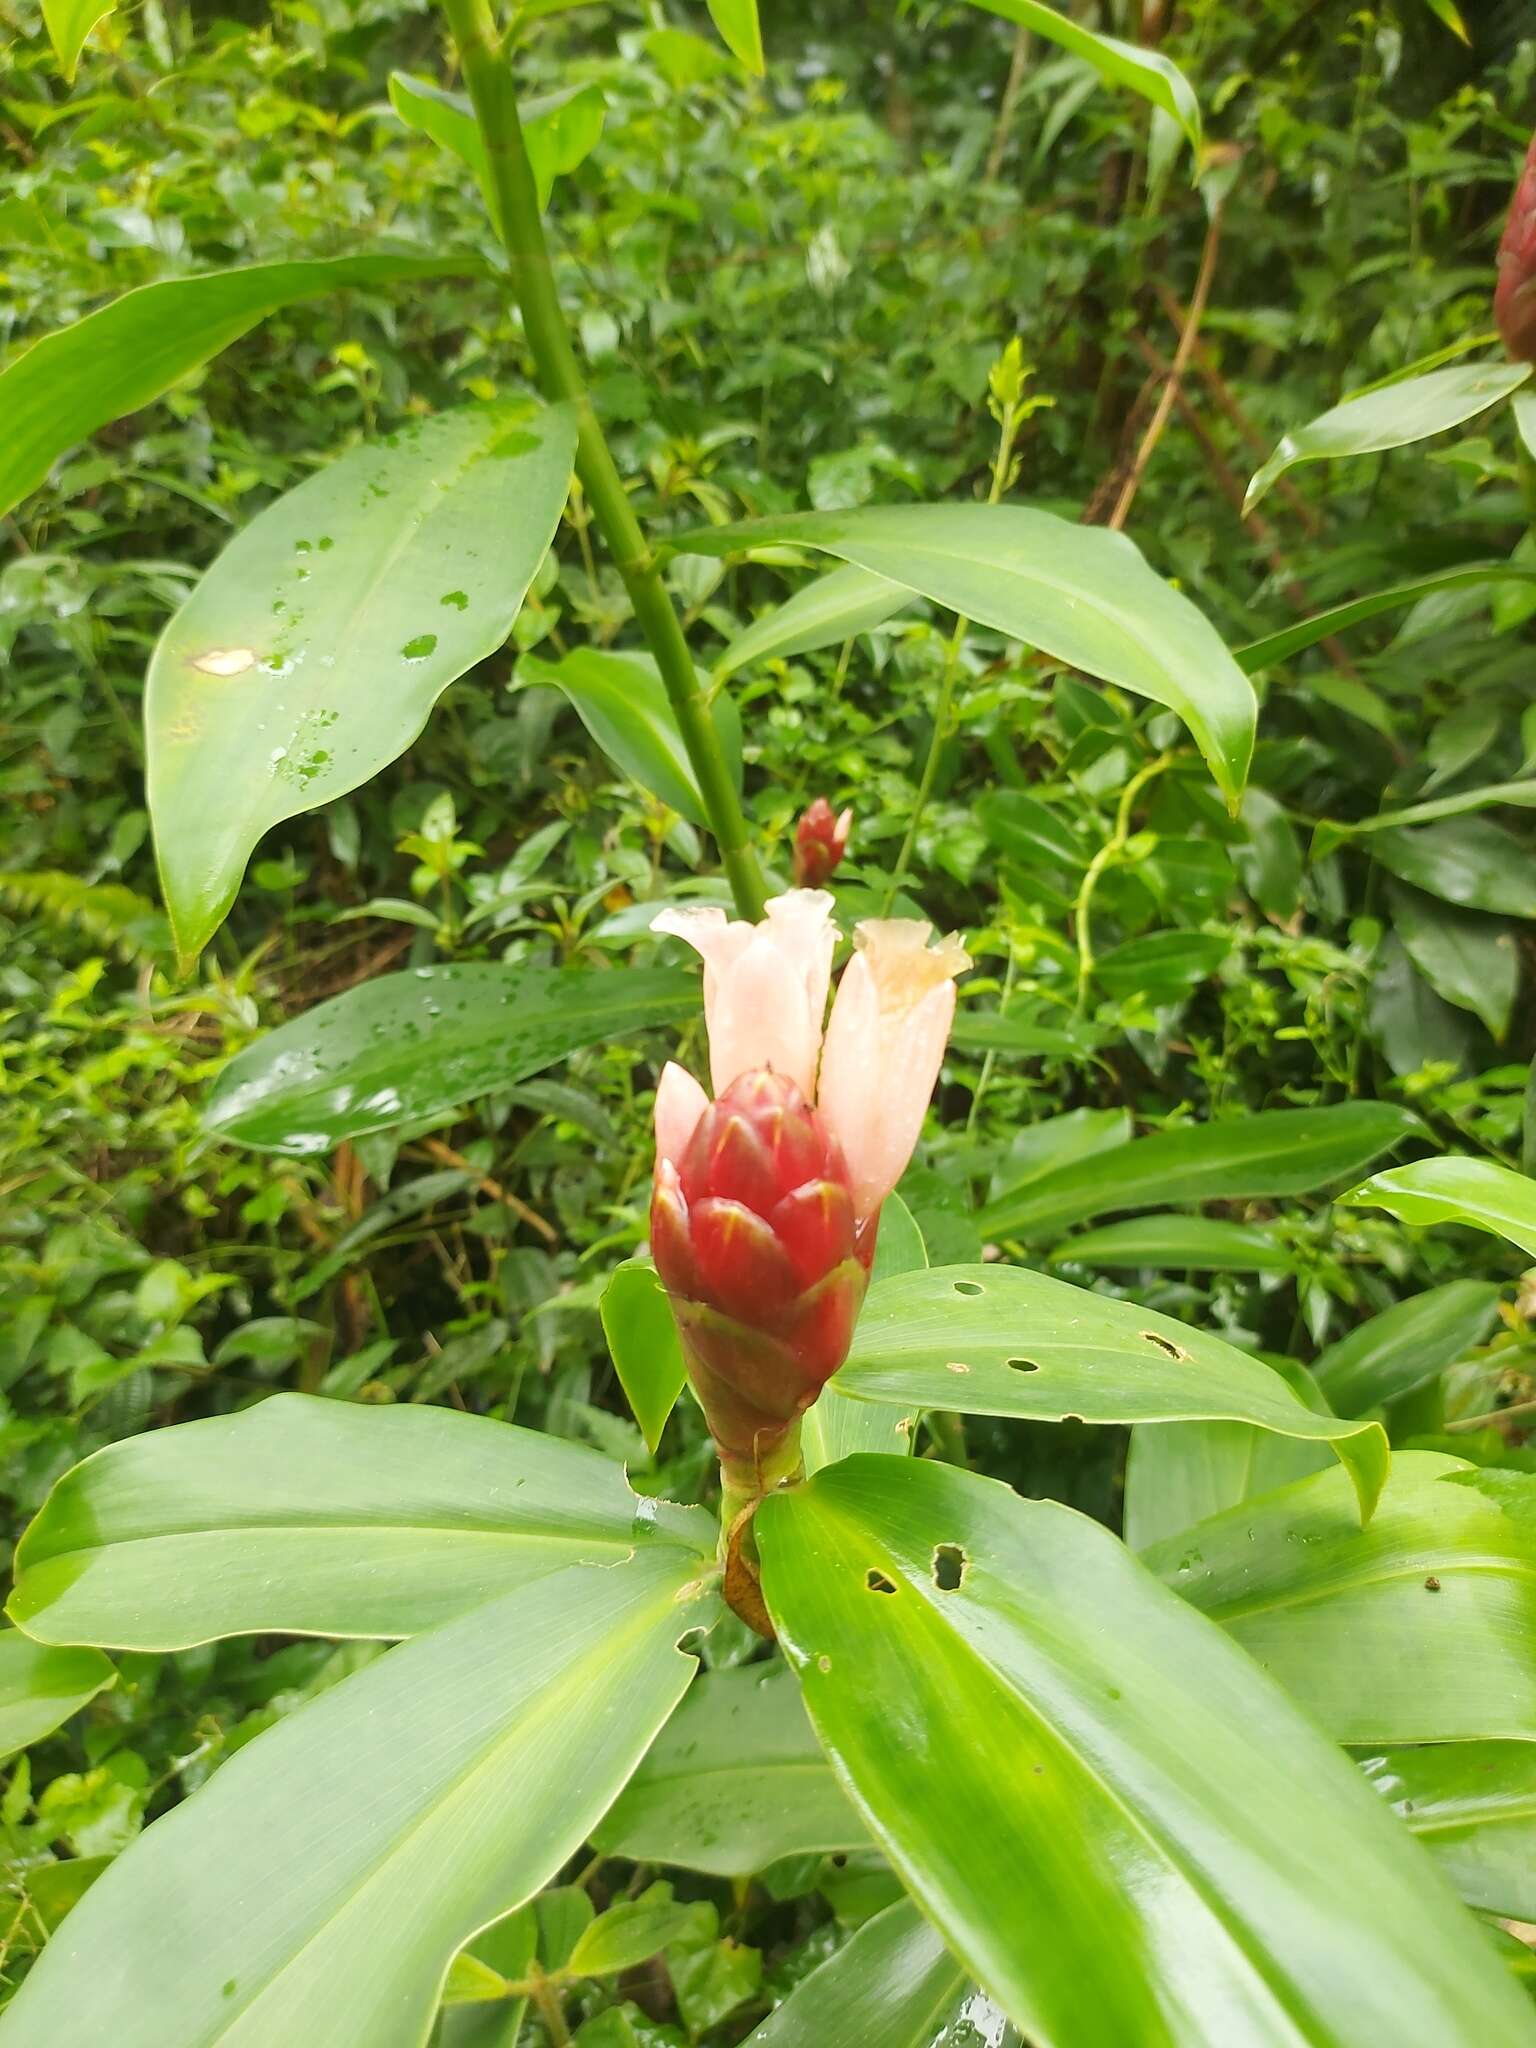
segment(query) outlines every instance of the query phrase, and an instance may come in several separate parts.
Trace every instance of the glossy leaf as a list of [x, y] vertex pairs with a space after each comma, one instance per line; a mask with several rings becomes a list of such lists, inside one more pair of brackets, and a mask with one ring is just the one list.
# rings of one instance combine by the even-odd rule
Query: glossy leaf
[[1536, 1919], [1536, 1745], [1523, 1742], [1472, 1741], [1463, 1743], [1390, 1749], [1358, 1760], [1368, 1780], [1430, 1853], [1464, 1901], [1485, 1911], [1529, 1922]]
[[869, 1838], [807, 1720], [798, 1684], [781, 1661], [703, 1674], [592, 1837], [600, 1853], [743, 1880], [785, 1857], [847, 1850], [864, 1845]]
[[[1123, 1527], [1126, 1542], [1135, 1550], [1146, 1549], [1236, 1505], [1329, 1467], [1333, 1462], [1324, 1445], [1314, 1441], [1282, 1437], [1241, 1424], [1212, 1422], [1179, 1424], [1140, 1424], [1132, 1432], [1125, 1466]], [[1295, 1391], [1321, 1414], [1330, 1412], [1320, 1396], [1308, 1397], [1306, 1374], [1285, 1375]]]
[[335, 2048], [423, 2048], [452, 1956], [468, 1938], [527, 1899], [576, 1851], [681, 1697], [696, 1666], [673, 1646], [696, 1610], [683, 1596], [693, 1565], [682, 1551], [643, 1549], [602, 1566], [578, 1565], [504, 1595], [375, 1661], [235, 1753], [193, 1797], [150, 1828], [98, 1881], [51, 1941], [4, 2016], [7, 2048], [205, 2048], [208, 2043], [320, 2042]]
[[976, 806], [977, 819], [990, 844], [1005, 857], [1031, 869], [1042, 865], [1080, 871], [1086, 867], [1091, 856], [1075, 835], [1062, 815], [1026, 791], [1006, 788], [987, 791]]
[[[554, 662], [526, 656], [519, 665], [518, 681], [525, 685], [551, 687], [563, 692], [592, 738], [616, 767], [644, 790], [699, 826], [706, 825], [707, 815], [675, 717], [655, 665], [642, 653], [613, 653], [582, 647]], [[729, 766], [739, 785], [741, 768], [739, 715], [731, 698], [717, 697], [711, 713]]]
[[1435, 821], [1504, 804], [1522, 808], [1536, 807], [1536, 778], [1470, 788], [1451, 795], [1380, 813], [1367, 819], [1349, 822], [1330, 820], [1321, 821], [1318, 830], [1334, 842], [1353, 836]]
[[766, 1598], [820, 1736], [876, 1837], [949, 1944], [1038, 2048], [1294, 2048], [1303, 2038], [1345, 2048], [1489, 2048], [1533, 2039], [1530, 2011], [1429, 1864], [1337, 1750], [1221, 1633], [1169, 1596], [1101, 1526], [1055, 1502], [1023, 1500], [999, 1483], [935, 1463], [855, 1459], [765, 1502], [757, 1518]]
[[1536, 1475], [1464, 1468], [1458, 1460], [1426, 1452], [1398, 1452], [1371, 1523], [1363, 1530], [1341, 1474], [1325, 1470], [1200, 1523], [1143, 1552], [1147, 1566], [1224, 1628], [1338, 1740], [1355, 1745], [1504, 1737], [1536, 1741]]
[[426, 1406], [369, 1407], [282, 1393], [241, 1412], [128, 1438], [95, 1454], [60, 1480], [22, 1538], [9, 1614], [38, 1640], [166, 1651], [229, 1635], [269, 1632], [375, 1637], [409, 1636], [579, 1561], [614, 1561], [638, 1549], [683, 1550], [697, 1571], [714, 1546], [707, 1515], [635, 1495], [617, 1464], [582, 1446], [499, 1422]]
[[1316, 1382], [1336, 1412], [1354, 1416], [1408, 1393], [1454, 1364], [1487, 1338], [1498, 1319], [1499, 1287], [1493, 1283], [1466, 1279], [1448, 1282], [1398, 1302], [1359, 1326], [1323, 1351], [1313, 1368]]
[[282, 306], [350, 286], [371, 287], [473, 273], [480, 267], [464, 255], [440, 257], [398, 251], [240, 267], [143, 285], [31, 345], [0, 373], [0, 415], [8, 424], [0, 449], [0, 515], [41, 486], [56, 458], [100, 428], [151, 403], [188, 373]]
[[[605, 98], [598, 86], [588, 84], [529, 101], [520, 108], [523, 135], [541, 206], [547, 207], [555, 179], [577, 169], [600, 140], [606, 112]], [[470, 97], [398, 71], [390, 73], [388, 84], [390, 103], [401, 120], [456, 156], [473, 172], [492, 220], [498, 217], [499, 204]]]
[[1413, 963], [1442, 999], [1479, 1017], [1496, 1040], [1502, 1041], [1507, 1033], [1521, 973], [1516, 930], [1506, 922], [1440, 902], [1414, 889], [1394, 885], [1387, 891], [1391, 926]]
[[1175, 121], [1197, 155], [1201, 145], [1201, 118], [1197, 96], [1182, 72], [1158, 50], [1128, 44], [1097, 33], [1039, 0], [974, 0], [976, 4], [1064, 48], [1091, 67], [1108, 84], [1126, 87], [1142, 96]]
[[326, 1152], [342, 1140], [447, 1112], [474, 1098], [518, 1083], [579, 1048], [635, 1030], [682, 1020], [698, 1012], [697, 978], [669, 970], [565, 971], [473, 963], [418, 969], [374, 978], [323, 1003], [260, 1037], [223, 1068], [205, 1111], [205, 1127], [243, 1145], [300, 1156]]
[[706, 0], [710, 16], [723, 41], [737, 59], [748, 71], [760, 76], [764, 70], [764, 54], [757, 0]]
[[443, 413], [347, 452], [257, 516], [224, 551], [165, 630], [150, 663], [145, 705], [149, 802], [167, 911], [183, 966], [194, 958], [228, 912], [252, 848], [269, 828], [359, 786], [411, 744], [446, 685], [503, 643], [558, 523], [568, 489], [575, 444], [573, 415], [515, 399]]
[[1093, 977], [1112, 995], [1124, 1000], [1140, 995], [1155, 1003], [1179, 998], [1215, 973], [1232, 950], [1230, 936], [1192, 931], [1166, 930], [1137, 936], [1102, 955], [1094, 962]]
[[1051, 1253], [1052, 1262], [1071, 1261], [1098, 1267], [1182, 1271], [1289, 1272], [1294, 1262], [1288, 1249], [1261, 1226], [1172, 1213], [1128, 1219], [1063, 1241]]
[[620, 1384], [650, 1451], [655, 1453], [666, 1423], [686, 1381], [686, 1370], [673, 1314], [655, 1268], [646, 1260], [634, 1259], [619, 1265], [610, 1276], [599, 1305], [604, 1333]]
[[1385, 1208], [1407, 1224], [1424, 1227], [1447, 1223], [1462, 1224], [1502, 1236], [1536, 1259], [1536, 1181], [1488, 1160], [1452, 1155], [1425, 1159], [1376, 1175], [1340, 1199], [1351, 1204]]
[[1458, 818], [1413, 829], [1378, 830], [1370, 843], [1374, 856], [1395, 875], [1443, 901], [1472, 909], [1536, 920], [1536, 867], [1527, 848], [1508, 832], [1484, 818]]
[[1391, 383], [1344, 402], [1283, 438], [1250, 482], [1243, 509], [1250, 512], [1283, 473], [1299, 462], [1383, 451], [1414, 443], [1463, 423], [1509, 395], [1530, 377], [1531, 365], [1500, 362], [1461, 364]]
[[7, 1757], [46, 1737], [102, 1691], [115, 1683], [117, 1674], [111, 1663], [94, 1649], [44, 1646], [15, 1629], [0, 1630], [0, 1758]]
[[907, 587], [849, 564], [827, 573], [757, 620], [733, 640], [714, 664], [713, 674], [720, 680], [753, 663], [776, 658], [782, 659], [840, 642], [879, 625], [913, 603], [913, 594]]
[[986, 1265], [943, 1267], [878, 1283], [870, 1289], [848, 1360], [837, 1377], [844, 1392], [866, 1401], [1049, 1421], [1075, 1418], [1093, 1423], [1199, 1420], [1243, 1421], [1284, 1436], [1327, 1442], [1348, 1468], [1367, 1516], [1387, 1470], [1387, 1446], [1380, 1426], [1314, 1413], [1272, 1369], [1222, 1340], [1130, 1303], [1106, 1298], [1023, 1269]]
[[913, 504], [794, 514], [685, 533], [672, 544], [682, 550], [718, 555], [783, 541], [818, 548], [915, 591], [932, 602], [1176, 711], [1193, 733], [1221, 790], [1235, 806], [1251, 759], [1256, 713], [1254, 691], [1202, 613], [1150, 569], [1126, 536], [1025, 507], [966, 504]]
[[73, 81], [82, 47], [93, 29], [115, 11], [116, 0], [42, 0], [43, 17], [61, 71], [66, 80]]
[[1510, 582], [1528, 583], [1536, 577], [1536, 569], [1511, 562], [1497, 561], [1457, 566], [1340, 604], [1234, 650], [1235, 660], [1250, 675], [1294, 657], [1320, 641], [1387, 612], [1407, 608], [1442, 592]]
[[[835, 1373], [802, 1421], [802, 1448], [808, 1473], [856, 1452], [865, 1451], [904, 1456], [911, 1452], [917, 1415], [894, 1414], [889, 1407], [846, 1397]], [[920, 1229], [900, 1195], [892, 1194], [882, 1206], [871, 1278], [875, 1281], [928, 1269], [928, 1255]]]
[[794, 1986], [788, 1997], [748, 2038], [743, 2048], [833, 2048], [833, 2044], [864, 2048], [1013, 2048], [1019, 2038], [984, 1995], [970, 1986], [965, 1972], [913, 1904], [903, 1899], [867, 1920], [844, 1946]]
[[1107, 1159], [1096, 1157], [1072, 1163], [984, 1206], [977, 1220], [989, 1236], [1053, 1237], [1072, 1224], [1098, 1214], [1185, 1202], [1308, 1194], [1359, 1171], [1418, 1127], [1416, 1117], [1391, 1105], [1362, 1101], [1315, 1109], [1265, 1111], [1225, 1123], [1188, 1126], [1137, 1139]]

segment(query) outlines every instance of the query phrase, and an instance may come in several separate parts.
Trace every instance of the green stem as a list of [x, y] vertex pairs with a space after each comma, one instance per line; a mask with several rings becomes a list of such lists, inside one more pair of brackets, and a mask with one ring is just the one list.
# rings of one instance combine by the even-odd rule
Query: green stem
[[442, 0], [486, 150], [500, 235], [508, 257], [512, 286], [543, 393], [551, 402], [570, 405], [577, 421], [576, 474], [628, 593], [635, 617], [656, 660], [740, 914], [753, 920], [762, 914], [764, 883], [735, 789], [678, 619], [593, 409], [570, 339], [544, 235], [540, 205], [521, 127], [514, 78], [501, 50], [489, 0]]
[[1127, 784], [1120, 798], [1114, 830], [1110, 838], [1094, 856], [1085, 873], [1074, 904], [1074, 922], [1078, 954], [1079, 984], [1076, 1008], [1081, 1011], [1086, 1004], [1088, 987], [1095, 963], [1091, 934], [1091, 905], [1094, 892], [1102, 875], [1118, 858], [1129, 840], [1131, 819], [1135, 800], [1144, 786], [1168, 767], [1175, 756], [1165, 752], [1145, 766]]

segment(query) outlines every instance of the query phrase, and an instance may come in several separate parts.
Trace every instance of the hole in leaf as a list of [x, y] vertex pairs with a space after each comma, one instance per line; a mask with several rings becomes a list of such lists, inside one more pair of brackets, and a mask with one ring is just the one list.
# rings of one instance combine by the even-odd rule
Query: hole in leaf
[[705, 1637], [707, 1632], [703, 1626], [693, 1626], [683, 1631], [675, 1641], [675, 1647], [679, 1652], [697, 1657], [701, 1655]]
[[1063, 1424], [1082, 1424], [1085, 1420], [1080, 1414], [1070, 1413], [1065, 1413], [1060, 1417]]
[[984, 1291], [979, 1284], [969, 1281], [957, 1281], [953, 1284], [955, 1293], [968, 1296], [978, 1296]]
[[1008, 1367], [1021, 1372], [1035, 1372], [1041, 1370], [1038, 1362], [1022, 1357], [1010, 1357], [1005, 1361]]
[[883, 1573], [871, 1567], [866, 1574], [866, 1589], [877, 1593], [893, 1595], [898, 1591], [895, 1583]]
[[1154, 1332], [1144, 1331], [1139, 1333], [1144, 1340], [1151, 1343], [1175, 1360], [1187, 1360], [1190, 1355], [1174, 1342]]
[[956, 1544], [940, 1544], [934, 1550], [932, 1564], [932, 1577], [937, 1589], [944, 1591], [955, 1591], [961, 1586], [969, 1561], [965, 1552]]

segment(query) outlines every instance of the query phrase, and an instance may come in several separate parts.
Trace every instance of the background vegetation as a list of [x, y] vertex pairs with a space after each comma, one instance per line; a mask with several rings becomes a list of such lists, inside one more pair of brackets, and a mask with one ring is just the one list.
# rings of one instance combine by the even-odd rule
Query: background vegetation
[[[559, 542], [505, 652], [453, 687], [410, 756], [353, 796], [273, 833], [193, 983], [175, 979], [148, 846], [138, 716], [143, 667], [161, 625], [237, 524], [351, 440], [528, 377], [502, 293], [472, 280], [320, 300], [279, 312], [163, 401], [79, 448], [9, 521], [0, 585], [0, 1528], [12, 1544], [56, 1476], [103, 1443], [286, 1385], [364, 1402], [447, 1402], [587, 1440], [626, 1460], [641, 1489], [696, 1499], [711, 1481], [708, 1439], [685, 1402], [651, 1461], [612, 1373], [595, 1310], [606, 1273], [645, 1233], [651, 1091], [671, 1033], [620, 1039], [426, 1128], [408, 1126], [306, 1162], [262, 1157], [204, 1136], [199, 1111], [222, 1064], [264, 1027], [387, 968], [436, 960], [647, 961], [650, 906], [706, 859], [694, 829], [609, 769], [533, 663], [626, 625], [623, 591], [586, 545]], [[1127, 530], [1238, 646], [1329, 604], [1469, 561], [1532, 560], [1530, 480], [1505, 408], [1428, 447], [1295, 471], [1245, 520], [1242, 486], [1277, 439], [1351, 390], [1489, 328], [1493, 246], [1536, 109], [1536, 54], [1513, 0], [1469, 14], [1470, 48], [1425, 4], [1193, 0], [1118, 31], [1157, 37], [1196, 82], [1231, 183], [1216, 224], [1140, 103], [1106, 91], [1084, 66], [969, 8], [907, 8], [898, 63], [884, 5], [775, 7], [766, 80], [747, 81], [687, 9], [552, 11], [532, 46], [532, 85], [592, 85], [606, 106], [601, 143], [560, 190], [557, 261], [603, 418], [648, 514], [679, 527], [790, 508], [987, 494], [1008, 378], [1022, 395], [1010, 496]], [[1536, 757], [1535, 583], [1445, 589], [1270, 670], [1252, 790], [1230, 821], [1171, 715], [1035, 663], [917, 606], [840, 647], [752, 666], [730, 686], [746, 716], [747, 807], [784, 876], [795, 817], [817, 793], [856, 812], [845, 903], [866, 910], [909, 830], [947, 662], [958, 663], [953, 711], [910, 853], [906, 895], [977, 958], [929, 1141], [902, 1188], [937, 1261], [973, 1258], [987, 1242], [1303, 1365], [1401, 1296], [1510, 1268], [1494, 1240], [1419, 1233], [1314, 1196], [1216, 1196], [1204, 1214], [1251, 1225], [1260, 1263], [1212, 1273], [1188, 1252], [1025, 1228], [1014, 1192], [1053, 1165], [1198, 1121], [1241, 1129], [1260, 1110], [1379, 1101], [1423, 1144], [1522, 1164], [1535, 871], [1521, 813], [1461, 818], [1429, 844], [1313, 829], [1529, 772]], [[470, 181], [390, 109], [389, 74], [443, 75], [437, 18], [399, 0], [141, 7], [108, 25], [65, 88], [32, 8], [0, 0], [9, 49], [0, 99], [0, 323], [12, 348], [134, 284], [229, 263], [338, 252], [376, 235], [430, 250], [490, 236]], [[82, 1878], [252, 1736], [374, 1651], [269, 1641], [123, 1659], [123, 1681], [9, 1771], [0, 1967], [12, 1987]], [[733, 2041], [893, 1889], [872, 1856], [695, 1887], [694, 1965], [581, 1991], [567, 2016], [595, 2044]], [[1508, 1288], [1500, 1314], [1391, 1411], [1394, 1437], [1527, 1468], [1531, 1298]], [[1120, 1433], [938, 1419], [924, 1448], [1120, 1521]], [[724, 643], [790, 587], [777, 568], [680, 557], [668, 574], [690, 617]], [[569, 1876], [599, 1902], [644, 1888], [650, 1873], [617, 1860]], [[1204, 311], [1175, 385], [1169, 367], [1200, 292]]]

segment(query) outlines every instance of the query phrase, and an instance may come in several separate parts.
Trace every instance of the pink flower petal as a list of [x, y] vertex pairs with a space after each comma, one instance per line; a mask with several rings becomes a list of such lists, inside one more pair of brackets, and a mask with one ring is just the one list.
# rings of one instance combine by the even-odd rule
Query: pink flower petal
[[708, 1096], [694, 1076], [675, 1062], [668, 1062], [664, 1068], [657, 1088], [654, 1109], [657, 1161], [679, 1162], [696, 1127], [708, 1105]]

